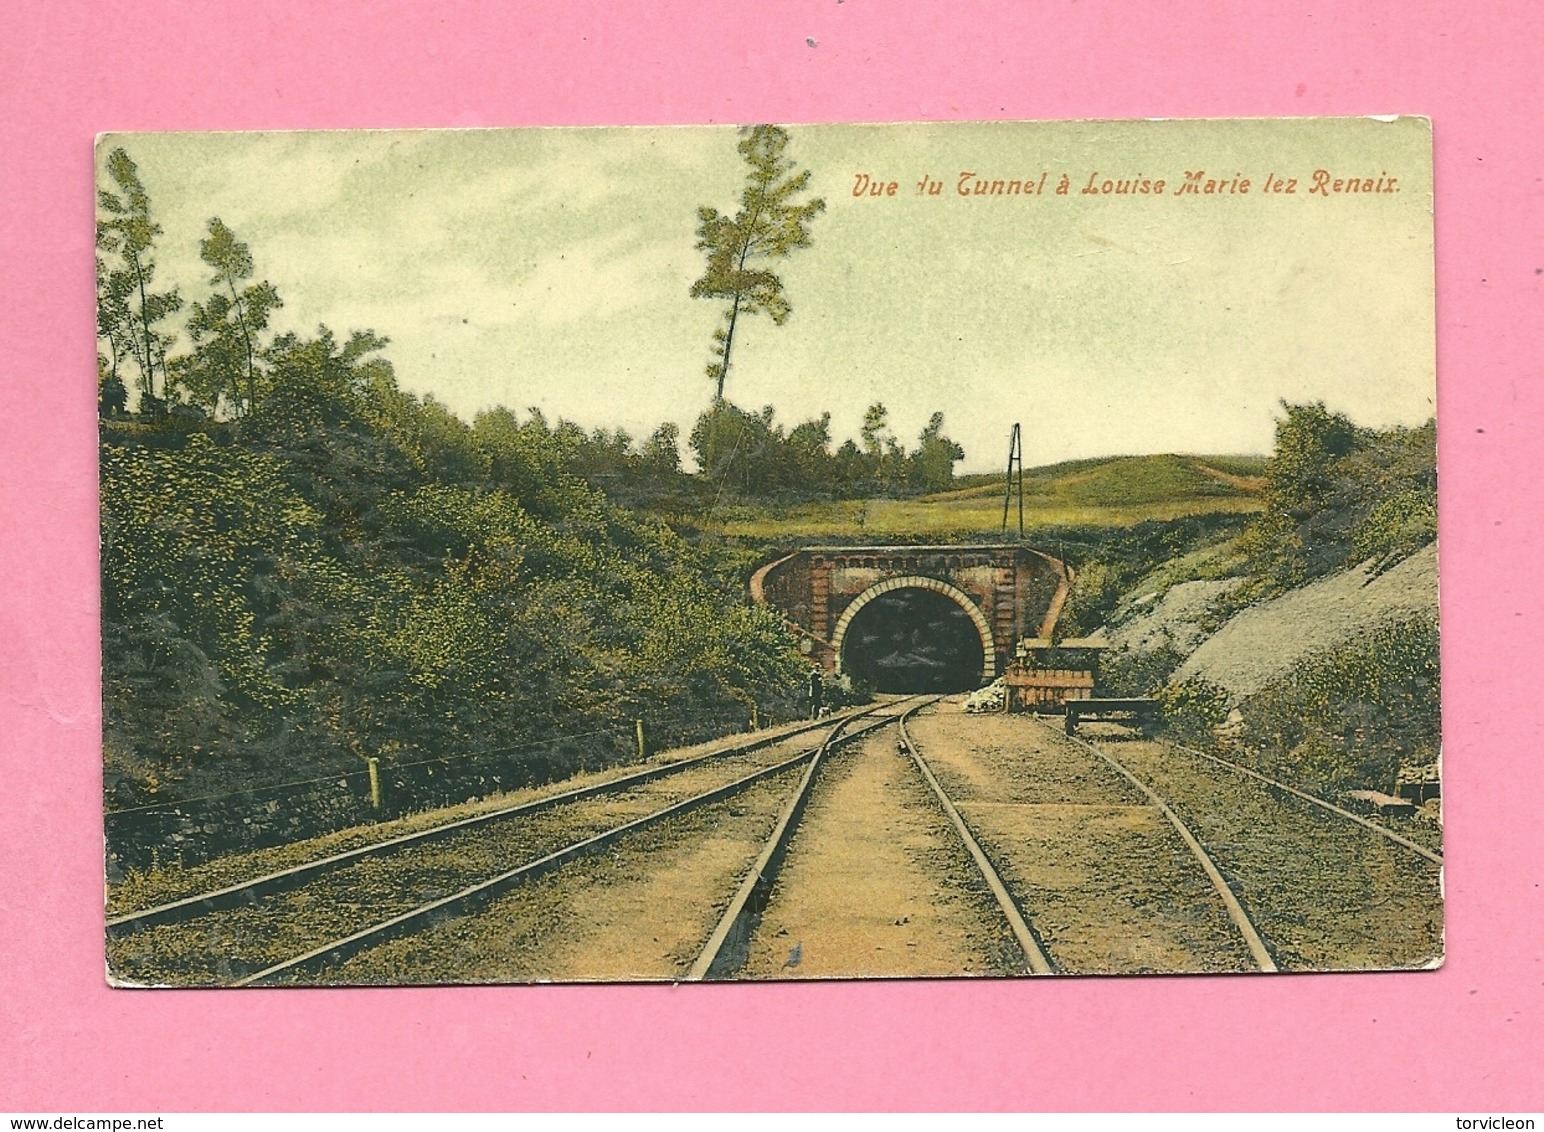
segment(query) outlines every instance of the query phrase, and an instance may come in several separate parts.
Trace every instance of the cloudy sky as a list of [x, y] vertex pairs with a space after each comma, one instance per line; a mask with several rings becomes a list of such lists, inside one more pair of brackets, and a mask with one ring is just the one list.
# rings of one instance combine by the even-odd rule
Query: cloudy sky
[[[782, 328], [761, 317], [740, 323], [726, 394], [748, 408], [771, 403], [786, 424], [830, 410], [837, 439], [856, 434], [866, 405], [883, 400], [898, 435], [911, 442], [935, 409], [968, 453], [961, 471], [995, 470], [1004, 460], [1012, 422], [1024, 423], [1027, 464], [1115, 452], [1267, 452], [1279, 400], [1321, 399], [1368, 425], [1419, 424], [1434, 412], [1430, 134], [1423, 120], [1364, 120], [791, 126], [791, 151], [828, 207], [813, 223], [813, 244], [779, 266], [794, 313]], [[405, 389], [433, 395], [465, 418], [499, 404], [645, 435], [666, 419], [688, 431], [713, 394], [704, 369], [721, 306], [687, 296], [703, 265], [694, 234], [698, 205], [734, 210], [745, 175], [729, 127], [640, 129], [116, 135], [102, 139], [98, 159], [120, 145], [135, 159], [161, 225], [158, 282], [179, 281], [185, 300], [203, 295], [208, 275], [196, 252], [208, 218], [218, 216], [250, 245], [259, 270], [283, 295], [280, 329], [372, 329], [392, 339], [388, 354]], [[960, 176], [1044, 181], [1045, 195], [959, 196]], [[1397, 178], [1397, 192], [1311, 193], [1318, 169], [1327, 180]], [[1163, 180], [1163, 194], [1085, 194], [1090, 177]], [[1176, 193], [1189, 170], [1220, 182], [1250, 178], [1250, 192]], [[853, 196], [859, 174], [898, 185], [894, 196]], [[924, 175], [940, 184], [938, 196], [916, 192]], [[1266, 193], [1271, 174], [1297, 191]], [[1052, 191], [1066, 172], [1069, 194]]]

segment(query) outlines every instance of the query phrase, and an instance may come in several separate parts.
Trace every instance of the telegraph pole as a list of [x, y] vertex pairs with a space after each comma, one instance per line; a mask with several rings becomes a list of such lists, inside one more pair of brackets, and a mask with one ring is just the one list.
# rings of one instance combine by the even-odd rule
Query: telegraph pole
[[1018, 496], [1018, 533], [1020, 541], [1024, 538], [1025, 530], [1024, 524], [1023, 459], [1021, 429], [1020, 423], [1015, 422], [1012, 428], [1005, 480], [1005, 493], [1001, 529], [1005, 535], [1007, 529], [1010, 507], [1015, 487], [1015, 468], [1017, 477], [1016, 483]]

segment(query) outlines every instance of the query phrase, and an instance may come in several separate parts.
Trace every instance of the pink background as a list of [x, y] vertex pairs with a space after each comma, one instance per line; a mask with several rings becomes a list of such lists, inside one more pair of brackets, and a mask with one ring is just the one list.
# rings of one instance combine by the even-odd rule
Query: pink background
[[[825, 0], [782, 4], [210, 3], [13, 1], [0, 16], [0, 203], [0, 542], [0, 697], [5, 775], [0, 790], [0, 1108], [49, 1110], [678, 1108], [743, 1107], [1519, 1110], [1544, 1105], [1544, 920], [1537, 666], [1540, 658], [1540, 300], [1544, 293], [1544, 100], [1538, 92], [1544, 17], [1533, 3], [916, 3]], [[696, 987], [625, 987], [277, 992], [110, 992], [102, 978], [90, 140], [98, 130], [1345, 114], [1419, 112], [1435, 119], [1449, 907], [1447, 967], [1431, 974]]]

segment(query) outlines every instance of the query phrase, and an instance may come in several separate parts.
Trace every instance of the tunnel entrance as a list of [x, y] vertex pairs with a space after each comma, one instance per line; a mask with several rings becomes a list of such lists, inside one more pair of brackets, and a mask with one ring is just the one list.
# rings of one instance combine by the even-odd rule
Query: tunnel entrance
[[901, 588], [883, 593], [864, 604], [853, 617], [842, 643], [841, 669], [878, 691], [891, 693], [954, 692], [977, 688], [982, 680], [984, 656], [981, 634], [972, 618], [953, 598], [929, 589]]

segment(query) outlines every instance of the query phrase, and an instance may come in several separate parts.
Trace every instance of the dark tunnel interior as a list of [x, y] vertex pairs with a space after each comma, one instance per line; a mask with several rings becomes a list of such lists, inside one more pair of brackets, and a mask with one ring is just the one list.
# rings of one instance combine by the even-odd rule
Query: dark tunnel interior
[[842, 669], [877, 691], [894, 693], [957, 692], [980, 686], [984, 656], [980, 635], [971, 617], [953, 599], [931, 590], [907, 588], [890, 591], [867, 603], [857, 612], [847, 630], [842, 646]]

